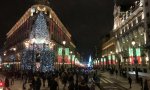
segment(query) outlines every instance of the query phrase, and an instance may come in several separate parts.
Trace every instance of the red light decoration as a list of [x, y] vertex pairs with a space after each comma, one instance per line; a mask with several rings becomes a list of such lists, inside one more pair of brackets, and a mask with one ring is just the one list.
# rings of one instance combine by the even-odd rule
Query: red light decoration
[[1, 83], [0, 81], [0, 87], [4, 86], [3, 85], [2, 81]]

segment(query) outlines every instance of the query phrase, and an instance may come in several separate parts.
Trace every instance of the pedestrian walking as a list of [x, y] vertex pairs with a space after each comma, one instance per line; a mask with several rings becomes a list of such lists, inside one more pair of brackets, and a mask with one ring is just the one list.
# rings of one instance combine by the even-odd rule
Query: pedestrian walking
[[36, 82], [35, 80], [35, 84], [36, 90], [40, 90], [41, 86], [41, 80], [39, 76], [38, 75]]
[[96, 86], [100, 89], [100, 78], [95, 74], [94, 73], [93, 80]]
[[45, 74], [42, 75], [43, 87], [45, 87], [46, 78]]
[[147, 79], [145, 79], [144, 84], [144, 90], [149, 90], [148, 85]]
[[67, 73], [65, 71], [62, 75], [62, 81], [64, 85], [63, 88], [63, 90], [65, 90], [65, 89], [67, 82], [68, 78], [67, 77]]
[[25, 84], [26, 86], [26, 79], [23, 79], [23, 85], [22, 86], [23, 90], [27, 89], [26, 88]]
[[5, 79], [5, 87], [8, 88], [9, 88], [9, 80], [7, 76]]
[[31, 82], [31, 86], [33, 90], [36, 90], [35, 85], [35, 79], [33, 75]]
[[140, 81], [141, 87], [143, 90], [143, 80], [141, 76]]
[[54, 75], [51, 80], [50, 89], [51, 90], [59, 90], [58, 82], [56, 81], [57, 77], [57, 76]]
[[130, 76], [129, 75], [128, 79], [130, 86], [131, 89], [132, 80]]
[[87, 84], [86, 84], [84, 80], [79, 84], [79, 89], [77, 90], [90, 90], [90, 89]]
[[15, 84], [14, 83], [14, 81], [15, 77], [13, 75], [11, 78], [11, 85]]
[[116, 79], [117, 78], [118, 72], [117, 68], [115, 71], [116, 75]]
[[74, 82], [72, 81], [69, 82], [68, 90], [74, 90], [75, 88], [74, 89], [75, 85], [74, 87]]
[[93, 81], [90, 88], [90, 90], [95, 90], [95, 85]]

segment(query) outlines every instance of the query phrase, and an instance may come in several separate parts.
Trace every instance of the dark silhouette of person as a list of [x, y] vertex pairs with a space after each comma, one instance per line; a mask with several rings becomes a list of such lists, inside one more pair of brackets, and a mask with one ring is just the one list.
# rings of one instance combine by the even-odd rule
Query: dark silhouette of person
[[58, 82], [56, 80], [57, 76], [54, 75], [51, 80], [50, 89], [51, 90], [59, 90]]
[[90, 89], [84, 80], [80, 82], [82, 83], [79, 84], [79, 89], [77, 90], [90, 90]]
[[5, 87], [8, 88], [9, 88], [9, 80], [7, 76], [5, 79]]
[[35, 85], [35, 79], [33, 75], [31, 83], [31, 88], [32, 86], [33, 90], [36, 90]]
[[116, 77], [118, 74], [118, 70], [116, 68], [115, 74], [116, 72]]
[[128, 79], [130, 86], [131, 89], [132, 80], [130, 76], [129, 75]]
[[36, 90], [40, 90], [41, 86], [41, 80], [39, 76], [38, 75], [36, 82], [35, 80], [35, 84]]
[[144, 90], [149, 90], [148, 87], [147, 79], [145, 79], [144, 84]]
[[140, 81], [141, 87], [143, 90], [143, 80], [141, 76]]
[[43, 83], [43, 87], [45, 87], [46, 77], [44, 73], [43, 72], [42, 79]]
[[68, 77], [66, 72], [65, 71], [62, 75], [62, 81], [64, 85], [63, 88], [63, 90], [65, 90], [66, 85], [67, 83]]
[[69, 83], [68, 90], [74, 90], [75, 88], [74, 89], [75, 86], [73, 81], [70, 81]]

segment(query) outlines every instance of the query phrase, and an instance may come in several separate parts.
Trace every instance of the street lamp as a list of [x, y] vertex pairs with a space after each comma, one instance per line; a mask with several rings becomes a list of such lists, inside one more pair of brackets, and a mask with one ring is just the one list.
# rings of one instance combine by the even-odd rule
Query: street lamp
[[72, 69], [72, 51], [70, 51], [71, 57], [71, 71]]
[[65, 57], [65, 49], [66, 41], [62, 41], [63, 47], [63, 61], [62, 59], [63, 63], [63, 68], [64, 70], [64, 65], [65, 59], [64, 61]]
[[[15, 59], [13, 59], [13, 69], [15, 69]], [[16, 53], [16, 48], [11, 49], [15, 52], [13, 53]]]
[[[135, 42], [136, 41], [132, 40], [133, 50], [134, 61], [135, 67], [136, 80], [138, 83], [138, 71], [137, 66], [138, 62], [136, 57], [136, 53]], [[135, 52], [134, 50], [135, 48]]]

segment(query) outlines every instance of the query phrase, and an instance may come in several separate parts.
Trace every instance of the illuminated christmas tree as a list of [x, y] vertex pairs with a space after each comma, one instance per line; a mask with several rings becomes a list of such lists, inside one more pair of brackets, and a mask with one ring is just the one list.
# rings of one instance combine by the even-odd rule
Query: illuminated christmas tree
[[[42, 72], [44, 72], [49, 71], [54, 69], [54, 64], [55, 56], [54, 51], [49, 48], [50, 37], [49, 34], [47, 23], [43, 13], [41, 12], [40, 12], [37, 17], [33, 25], [33, 26], [32, 30], [30, 34], [30, 39], [31, 41], [34, 37], [35, 41], [31, 43], [33, 44], [31, 45], [30, 46], [30, 47], [23, 52], [22, 57], [22, 68], [29, 70], [27, 69], [33, 69], [33, 71], [35, 71], [37, 67], [36, 64], [36, 62], [40, 63], [40, 69], [38, 69]], [[36, 55], [39, 54], [38, 56]]]

